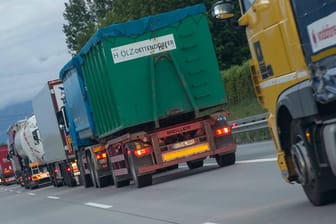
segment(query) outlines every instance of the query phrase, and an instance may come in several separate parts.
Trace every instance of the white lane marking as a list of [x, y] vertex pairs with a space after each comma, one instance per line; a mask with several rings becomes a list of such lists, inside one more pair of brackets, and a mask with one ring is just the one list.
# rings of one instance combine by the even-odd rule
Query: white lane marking
[[266, 159], [262, 159], [246, 160], [238, 161], [235, 163], [241, 163], [239, 164], [248, 163], [252, 163], [267, 162], [275, 161], [278, 159], [276, 158], [264, 158]]
[[217, 223], [208, 222], [206, 222], [204, 223], [202, 224], [215, 224]]
[[28, 195], [33, 196], [37, 195], [34, 193], [28, 193]]
[[48, 196], [47, 198], [55, 200], [60, 199], [59, 197], [55, 196]]
[[97, 203], [89, 202], [84, 204], [88, 206], [100, 208], [107, 209], [113, 207], [110, 205], [101, 204]]
[[23, 193], [20, 191], [16, 191], [16, 193], [21, 194], [19, 193]]

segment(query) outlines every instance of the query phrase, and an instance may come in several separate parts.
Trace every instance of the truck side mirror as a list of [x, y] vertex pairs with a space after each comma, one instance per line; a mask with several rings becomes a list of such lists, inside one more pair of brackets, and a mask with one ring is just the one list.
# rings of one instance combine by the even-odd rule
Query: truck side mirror
[[234, 15], [234, 8], [233, 3], [229, 0], [221, 0], [223, 1], [219, 1], [213, 4], [211, 8], [211, 12], [213, 17], [218, 20], [226, 20], [232, 18]]
[[58, 111], [56, 114], [57, 120], [59, 125], [61, 126], [61, 124], [64, 128], [65, 123], [62, 111]]

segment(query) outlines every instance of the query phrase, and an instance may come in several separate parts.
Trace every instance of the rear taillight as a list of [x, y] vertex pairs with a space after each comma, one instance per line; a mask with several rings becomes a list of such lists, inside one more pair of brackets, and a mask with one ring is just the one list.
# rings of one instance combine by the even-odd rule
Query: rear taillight
[[231, 133], [231, 128], [229, 126], [226, 126], [219, 128], [215, 130], [215, 136], [218, 137], [228, 135], [232, 134]]
[[100, 153], [102, 154], [97, 154], [96, 157], [97, 160], [106, 159], [107, 157], [107, 153]]
[[135, 156], [138, 158], [140, 158], [150, 154], [151, 152], [151, 151], [150, 147], [144, 147], [146, 148], [136, 149], [134, 152]]
[[39, 180], [39, 176], [37, 174], [36, 176], [32, 176], [32, 180], [35, 181]]

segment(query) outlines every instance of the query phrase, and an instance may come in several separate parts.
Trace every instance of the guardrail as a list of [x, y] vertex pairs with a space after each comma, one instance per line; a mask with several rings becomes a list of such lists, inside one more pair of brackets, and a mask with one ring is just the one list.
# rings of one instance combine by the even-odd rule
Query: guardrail
[[229, 123], [232, 127], [232, 132], [238, 144], [249, 143], [263, 140], [270, 139], [270, 136], [266, 119], [267, 117], [267, 113], [262, 113], [264, 114], [260, 114], [243, 118], [238, 120], [230, 121]]

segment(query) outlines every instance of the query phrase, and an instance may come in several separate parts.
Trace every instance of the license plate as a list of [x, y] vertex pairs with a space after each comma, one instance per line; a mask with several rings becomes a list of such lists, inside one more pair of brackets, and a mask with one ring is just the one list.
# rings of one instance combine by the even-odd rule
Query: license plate
[[195, 140], [193, 139], [189, 140], [187, 140], [182, 142], [176, 143], [172, 145], [172, 149], [176, 149], [188, 146], [195, 144]]

